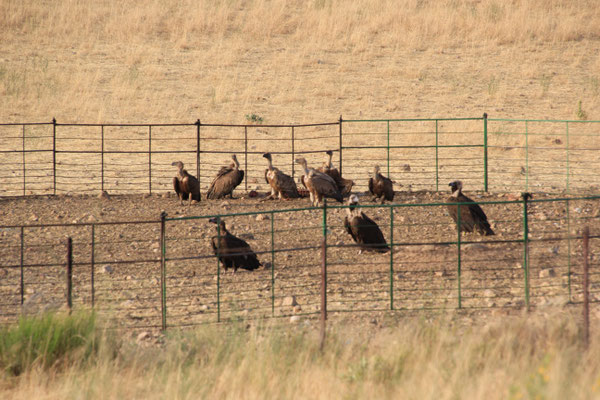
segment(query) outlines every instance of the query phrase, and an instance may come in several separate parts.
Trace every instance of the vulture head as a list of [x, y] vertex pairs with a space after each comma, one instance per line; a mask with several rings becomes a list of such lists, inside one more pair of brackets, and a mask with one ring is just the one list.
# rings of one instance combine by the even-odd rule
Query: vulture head
[[328, 156], [332, 156], [333, 155], [333, 151], [331, 150], [327, 150], [326, 153]]
[[231, 159], [232, 157], [233, 163], [235, 165], [232, 165], [236, 168], [239, 168], [239, 164], [240, 165], [237, 159], [237, 158], [236, 154], [232, 154]]
[[210, 223], [218, 224], [220, 228], [220, 232], [223, 233], [227, 232], [225, 222], [222, 220], [221, 219], [219, 223], [219, 219], [215, 217], [211, 218], [209, 220]]
[[459, 180], [457, 180], [450, 183], [449, 184], [450, 188], [451, 186], [452, 193], [457, 195], [461, 193], [462, 189], [462, 182]]
[[380, 173], [380, 167], [379, 165], [375, 165], [374, 168], [374, 176], [375, 176]]
[[272, 161], [272, 157], [271, 153], [265, 153], [261, 156], [267, 159], [268, 161]]
[[176, 161], [171, 164], [173, 166], [177, 166], [179, 170], [183, 169], [184, 165], [183, 162], [179, 161]]
[[357, 195], [356, 194], [352, 194], [349, 198], [348, 200], [348, 204], [349, 206], [348, 210], [350, 214], [356, 209], [356, 207], [359, 203], [359, 199]]
[[306, 159], [302, 157], [299, 157], [295, 159], [295, 161], [298, 165], [299, 164], [305, 168], [303, 169], [307, 169], [307, 163]]

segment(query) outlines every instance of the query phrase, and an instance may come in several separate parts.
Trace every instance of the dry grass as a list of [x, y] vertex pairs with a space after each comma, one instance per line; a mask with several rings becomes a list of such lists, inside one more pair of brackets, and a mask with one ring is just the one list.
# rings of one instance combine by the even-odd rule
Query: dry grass
[[0, 68], [0, 121], [7, 122], [57, 119], [64, 122], [95, 122], [182, 121], [245, 122], [244, 116], [255, 112], [268, 122], [310, 122], [336, 119], [341, 112], [346, 118], [419, 116], [480, 116], [485, 110], [493, 117], [574, 118], [584, 114], [591, 119], [600, 119], [598, 39], [600, 35], [600, 12], [599, 1], [512, 1], [508, 3], [494, 0], [433, 2], [417, 0], [400, 5], [394, 1], [241, 1], [138, 1], [119, 4], [111, 1], [6, 1], [0, 4], [1, 63]]
[[137, 344], [132, 339], [105, 342], [94, 358], [57, 371], [32, 368], [17, 378], [3, 381], [0, 391], [4, 398], [21, 399], [39, 398], [94, 399], [143, 398], [147, 399], [242, 398], [303, 398], [326, 399], [336, 398], [479, 399], [583, 399], [597, 396], [600, 385], [598, 362], [598, 342], [594, 340], [589, 350], [583, 352], [577, 318], [565, 311], [544, 315], [526, 315], [515, 317], [498, 317], [492, 322], [474, 324], [466, 317], [404, 319], [400, 321], [384, 320], [381, 328], [353, 327], [340, 324], [330, 329], [324, 353], [319, 352], [317, 329], [310, 326], [294, 326], [290, 327], [237, 324], [224, 327], [207, 327], [159, 339], [160, 345]]

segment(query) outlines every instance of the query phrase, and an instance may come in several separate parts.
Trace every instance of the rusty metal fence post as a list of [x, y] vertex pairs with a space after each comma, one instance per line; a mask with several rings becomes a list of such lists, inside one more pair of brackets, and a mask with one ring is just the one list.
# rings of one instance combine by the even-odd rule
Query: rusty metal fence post
[[199, 187], [201, 186], [200, 165], [201, 160], [200, 157], [200, 129], [201, 123], [199, 118], [195, 123], [196, 127], [196, 145], [197, 143], [196, 150], [196, 170]]
[[67, 246], [66, 268], [67, 266], [66, 275], [66, 288], [67, 306], [69, 313], [71, 313], [72, 307], [72, 238], [68, 236], [67, 241]]
[[91, 227], [91, 266], [90, 270], [91, 276], [91, 303], [93, 309], [95, 305], [95, 224], [92, 224]]
[[166, 212], [162, 212], [160, 216], [161, 219], [160, 224], [161, 233], [160, 231], [161, 261], [160, 259], [161, 286], [161, 326], [163, 331], [165, 331], [167, 327], [166, 314], [166, 225], [165, 220], [167, 215]]
[[149, 194], [153, 193], [152, 192], [152, 172], [151, 168], [152, 160], [152, 127], [150, 124], [148, 127], [148, 164]]
[[343, 138], [342, 121], [343, 123], [342, 115], [340, 115], [339, 122], [339, 163], [340, 167], [339, 170], [340, 174], [343, 174], [343, 158], [342, 154], [343, 146]]
[[56, 195], [56, 189], [57, 191], [56, 184], [56, 119], [54, 118], [52, 119], [53, 131], [53, 194]]
[[26, 155], [25, 157], [26, 151], [25, 128], [25, 125], [23, 125], [22, 128], [22, 162], [23, 166], [22, 170], [23, 178], [23, 196], [27, 195], [26, 194]]
[[584, 345], [586, 349], [589, 347], [590, 336], [589, 307], [589, 226], [586, 226], [583, 231], [583, 298], [583, 319], [584, 329], [583, 333]]
[[245, 148], [244, 152], [245, 156], [245, 172], [244, 176], [245, 184], [245, 189], [247, 193], [248, 189], [248, 177], [249, 173], [248, 168], [248, 137], [247, 126], [245, 126], [244, 129], [244, 138]]

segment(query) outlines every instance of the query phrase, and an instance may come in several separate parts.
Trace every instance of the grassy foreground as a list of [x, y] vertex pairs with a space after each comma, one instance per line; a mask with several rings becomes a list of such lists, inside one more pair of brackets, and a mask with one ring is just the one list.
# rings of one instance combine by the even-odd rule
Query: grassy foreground
[[81, 314], [71, 317], [52, 315], [22, 321], [19, 325], [0, 331], [0, 361], [3, 375], [0, 388], [0, 397], [16, 399], [47, 398], [76, 399], [163, 398], [176, 399], [217, 398], [355, 398], [482, 399], [579, 399], [600, 396], [599, 345], [594, 339], [588, 351], [582, 349], [577, 319], [567, 313], [557, 313], [550, 316], [526, 315], [515, 317], [499, 317], [488, 323], [472, 325], [458, 317], [412, 318], [388, 323], [386, 328], [354, 327], [340, 323], [331, 326], [324, 352], [319, 351], [318, 330], [309, 325], [273, 325], [269, 322], [252, 326], [241, 324], [205, 327], [191, 331], [170, 333], [156, 344], [139, 344], [115, 331], [105, 332], [97, 327], [94, 314]]

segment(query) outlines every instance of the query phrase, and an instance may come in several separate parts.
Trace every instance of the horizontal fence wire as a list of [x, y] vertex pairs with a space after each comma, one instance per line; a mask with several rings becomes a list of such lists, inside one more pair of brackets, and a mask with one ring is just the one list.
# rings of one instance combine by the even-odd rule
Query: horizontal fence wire
[[[0, 225], [1, 324], [14, 323], [20, 315], [61, 308], [66, 302], [65, 280], [67, 252], [66, 237], [72, 238], [73, 308], [91, 307], [112, 320], [115, 327], [130, 329], [184, 327], [246, 319], [303, 317], [316, 319], [321, 310], [322, 261], [321, 242], [325, 237], [326, 298], [329, 315], [399, 311], [408, 312], [456, 310], [516, 309], [564, 305], [583, 302], [582, 231], [585, 226], [590, 227], [590, 289], [592, 302], [600, 301], [600, 196], [569, 197], [476, 202], [487, 214], [494, 235], [482, 236], [475, 232], [457, 233], [459, 224], [450, 217], [449, 208], [473, 203], [428, 203], [372, 204], [363, 197], [353, 212], [348, 205], [331, 205], [172, 218], [166, 215], [157, 220], [60, 224]], [[350, 213], [367, 215], [381, 230], [388, 251], [374, 252], [357, 244], [348, 232]], [[252, 270], [231, 267], [217, 243], [230, 234], [247, 243], [230, 249], [229, 257], [248, 257], [249, 251], [254, 253], [261, 266]], [[365, 226], [357, 222], [356, 230]]]
[[183, 161], [189, 173], [199, 178], [202, 193], [207, 190], [220, 168], [231, 164], [230, 156], [235, 153], [245, 173], [244, 182], [237, 189], [243, 191], [268, 190], [264, 177], [266, 161], [261, 154], [272, 152], [274, 165], [297, 180], [302, 173], [295, 160], [299, 156], [305, 157], [310, 167], [319, 168], [326, 159], [324, 151], [333, 150], [333, 163], [347, 179], [354, 180], [354, 191], [366, 191], [373, 167], [379, 164], [382, 172], [396, 182], [396, 190], [406, 191], [417, 190], [444, 191], [449, 182], [459, 179], [472, 190], [571, 193], [600, 189], [600, 177], [590, 172], [600, 169], [600, 159], [594, 156], [600, 149], [600, 121], [493, 119], [484, 114], [483, 118], [425, 118], [350, 120], [311, 124], [238, 124], [186, 123], [119, 124], [12, 123], [0, 125], [0, 155], [0, 196], [90, 193], [104, 191], [119, 193], [147, 193], [172, 191], [172, 180], [176, 172], [173, 161]]

